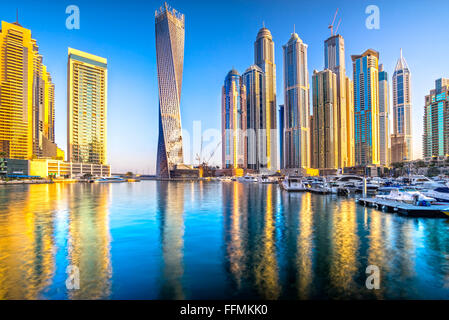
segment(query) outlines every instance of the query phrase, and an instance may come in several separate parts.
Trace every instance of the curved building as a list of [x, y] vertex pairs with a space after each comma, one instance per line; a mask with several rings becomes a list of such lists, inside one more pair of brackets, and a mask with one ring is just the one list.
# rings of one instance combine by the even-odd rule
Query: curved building
[[178, 164], [183, 163], [182, 136], [180, 113], [180, 105], [183, 69], [185, 27], [185, 19], [184, 15], [171, 8], [165, 3], [155, 14], [156, 49], [159, 92], [159, 132], [157, 156], [157, 177], [170, 178], [170, 171]]

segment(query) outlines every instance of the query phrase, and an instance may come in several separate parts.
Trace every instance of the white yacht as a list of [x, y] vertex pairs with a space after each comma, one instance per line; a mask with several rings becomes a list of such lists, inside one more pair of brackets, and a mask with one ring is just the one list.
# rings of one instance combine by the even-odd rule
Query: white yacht
[[262, 184], [270, 184], [278, 182], [276, 177], [272, 177], [265, 175], [260, 175], [258, 178], [258, 182]]
[[258, 181], [257, 177], [249, 175], [245, 175], [245, 176], [237, 178], [237, 181], [245, 183], [252, 182], [256, 182]]
[[403, 187], [399, 188], [391, 188], [391, 191], [387, 194], [380, 194], [376, 195], [377, 199], [398, 201], [412, 204], [416, 204], [418, 202], [424, 202], [431, 203], [436, 202], [436, 199], [428, 196], [424, 194], [419, 190], [415, 188], [411, 187]]
[[449, 202], [449, 188], [443, 185], [432, 188], [431, 188], [425, 191], [422, 191], [422, 193], [429, 197], [436, 199], [436, 201], [441, 202]]
[[340, 175], [342, 176], [337, 176], [331, 179], [328, 184], [332, 193], [336, 194], [339, 192], [339, 188], [349, 184], [354, 184], [359, 182], [363, 182], [363, 177], [362, 177], [355, 175]]
[[306, 185], [303, 182], [301, 177], [291, 176], [286, 176], [280, 183], [281, 186], [284, 190], [289, 191], [294, 191], [298, 192], [302, 191], [306, 191], [307, 189]]
[[126, 182], [126, 180], [120, 177], [103, 177], [101, 178], [95, 179], [94, 183], [119, 183]]

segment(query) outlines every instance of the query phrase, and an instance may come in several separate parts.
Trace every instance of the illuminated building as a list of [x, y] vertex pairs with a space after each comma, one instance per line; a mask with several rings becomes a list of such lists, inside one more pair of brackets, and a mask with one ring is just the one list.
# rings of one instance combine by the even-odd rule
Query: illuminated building
[[261, 161], [261, 168], [265, 168], [269, 170], [277, 170], [277, 134], [276, 87], [276, 69], [274, 53], [274, 44], [271, 32], [266, 28], [264, 27], [259, 30], [254, 46], [254, 63], [263, 71], [264, 79], [262, 91], [264, 107], [263, 118], [263, 124], [260, 128], [266, 130], [266, 147], [262, 150], [264, 151], [263, 156], [266, 157], [266, 161]]
[[237, 71], [233, 69], [228, 74], [225, 79], [224, 85], [222, 91], [222, 135], [223, 139], [222, 148], [222, 168], [231, 169], [246, 168], [247, 164], [246, 141], [244, 134], [246, 131], [246, 108], [245, 110], [246, 91], [245, 87], [242, 83], [242, 79]]
[[54, 84], [39, 52], [39, 48], [35, 39], [32, 39], [31, 31], [21, 26], [18, 22], [10, 23], [2, 21], [2, 28], [0, 34], [0, 150], [6, 158], [19, 159], [30, 159], [34, 157], [57, 157], [57, 151], [54, 129], [55, 107]]
[[155, 14], [155, 22], [156, 44], [157, 63], [159, 92], [159, 131], [157, 157], [157, 175], [162, 178], [170, 178], [170, 172], [176, 164], [183, 164], [182, 134], [180, 112], [180, 108], [183, 68], [184, 52], [185, 19], [184, 15], [171, 8], [166, 3]]
[[423, 152], [423, 158], [442, 157], [449, 154], [449, 85], [449, 79], [441, 78], [435, 81], [435, 89], [432, 89], [429, 94], [425, 97], [424, 116]]
[[68, 85], [67, 100], [68, 110], [67, 114], [68, 122], [68, 139], [67, 143], [68, 149], [68, 162], [106, 164], [107, 138], [107, 60], [103, 58], [81, 51], [69, 48], [68, 53]]
[[320, 72], [315, 71], [312, 77], [313, 97], [313, 115], [311, 118], [311, 167], [317, 169], [338, 169], [339, 159], [338, 128], [337, 88], [337, 75], [328, 69]]
[[402, 48], [400, 57], [396, 65], [393, 77], [393, 133], [391, 137], [391, 162], [394, 163], [412, 159], [412, 144], [411, 97], [411, 73], [406, 61], [402, 54]]
[[309, 87], [307, 63], [307, 47], [296, 33], [293, 33], [287, 44], [283, 46], [284, 58], [284, 130], [283, 165], [284, 169], [306, 169], [310, 167], [310, 124]]
[[379, 81], [378, 68], [379, 52], [369, 49], [362, 54], [352, 56], [353, 65], [354, 97], [354, 122], [355, 132], [354, 136], [355, 140], [355, 164], [359, 166], [372, 165], [379, 165], [379, 158]]
[[328, 69], [335, 73], [337, 78], [337, 103], [336, 107], [337, 111], [337, 134], [336, 141], [338, 148], [338, 159], [336, 164], [336, 168], [342, 168], [354, 165], [354, 113], [352, 81], [346, 76], [345, 61], [345, 49], [344, 38], [340, 35], [334, 35], [327, 39], [324, 44], [324, 51], [325, 69]]
[[383, 66], [382, 63], [379, 67], [379, 161], [381, 165], [386, 166], [390, 165], [390, 150], [389, 109], [389, 92], [388, 73], [383, 70]]

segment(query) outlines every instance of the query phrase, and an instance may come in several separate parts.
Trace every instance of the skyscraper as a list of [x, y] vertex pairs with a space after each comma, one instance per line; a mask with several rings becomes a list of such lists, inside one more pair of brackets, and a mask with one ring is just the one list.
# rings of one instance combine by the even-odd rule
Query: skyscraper
[[345, 47], [344, 38], [340, 35], [334, 35], [327, 39], [324, 44], [324, 54], [325, 68], [330, 70], [337, 75], [337, 103], [336, 107], [337, 113], [337, 136], [335, 141], [338, 147], [339, 153], [336, 167], [340, 168], [354, 165], [354, 114], [352, 81], [346, 76], [345, 61]]
[[311, 118], [311, 141], [310, 145], [311, 155], [311, 167], [317, 169], [337, 169], [339, 161], [338, 128], [337, 91], [337, 75], [330, 70], [326, 70], [319, 72], [315, 70], [312, 77], [313, 97], [313, 115]]
[[283, 149], [284, 153], [284, 169], [306, 169], [310, 167], [310, 151], [309, 147], [310, 141], [310, 124], [309, 87], [307, 63], [307, 46], [296, 33], [293, 33], [287, 44], [283, 46], [284, 64], [284, 145]]
[[401, 50], [400, 57], [396, 65], [393, 77], [393, 133], [391, 137], [391, 163], [399, 162], [412, 159], [412, 134], [411, 111], [411, 73], [405, 59], [402, 54], [402, 48]]
[[435, 81], [435, 89], [432, 89], [429, 94], [425, 97], [424, 116], [423, 153], [424, 158], [436, 157], [441, 156], [445, 156], [449, 154], [449, 79], [441, 78]]
[[266, 115], [264, 87], [265, 87], [265, 75], [261, 68], [256, 65], [253, 65], [248, 68], [242, 76], [243, 85], [246, 87], [246, 96], [245, 100], [246, 106], [246, 130], [247, 160], [248, 169], [259, 170], [267, 167], [267, 148], [268, 144], [265, 123]]
[[107, 59], [74, 49], [69, 48], [68, 53], [68, 67], [67, 78], [68, 84], [67, 100], [68, 110], [67, 114], [68, 124], [68, 140], [67, 144], [68, 148], [68, 161], [79, 163], [106, 164], [107, 140], [107, 76], [108, 72], [107, 67]]
[[280, 105], [279, 108], [279, 136], [280, 156], [280, 169], [282, 170], [284, 167], [284, 150], [283, 152], [284, 144], [284, 140], [283, 142], [284, 136], [284, 105]]
[[159, 131], [157, 157], [157, 176], [165, 178], [170, 178], [170, 171], [178, 164], [183, 163], [182, 135], [180, 112], [180, 108], [183, 68], [184, 54], [185, 16], [170, 7], [165, 3], [155, 14], [155, 22], [156, 44], [158, 78], [159, 96]]
[[355, 133], [355, 164], [361, 166], [375, 164], [379, 164], [379, 81], [378, 68], [379, 52], [368, 48], [362, 55], [352, 55], [353, 67], [354, 97], [355, 123], [354, 121]]
[[264, 112], [265, 116], [264, 120], [263, 129], [266, 129], [266, 142], [267, 144], [265, 154], [267, 158], [266, 163], [262, 168], [266, 167], [269, 170], [275, 170], [277, 167], [277, 118], [276, 91], [276, 69], [274, 53], [274, 44], [271, 33], [267, 28], [263, 27], [258, 33], [254, 46], [254, 63], [263, 70], [265, 79], [263, 91], [265, 107], [266, 111]]
[[2, 21], [2, 28], [0, 32], [0, 152], [4, 153], [6, 157], [18, 159], [29, 159], [33, 157], [55, 157], [57, 153], [54, 131], [54, 98], [54, 85], [47, 68], [43, 63], [43, 58], [39, 53], [37, 42], [32, 37], [30, 30], [22, 27], [18, 22], [10, 23]]
[[247, 168], [247, 155], [246, 140], [244, 136], [246, 129], [246, 89], [239, 74], [236, 70], [232, 69], [226, 77], [222, 91], [222, 135], [223, 139], [222, 148], [222, 168], [232, 169], [243, 168]]
[[379, 161], [381, 165], [386, 166], [390, 165], [390, 136], [389, 129], [390, 125], [389, 118], [389, 91], [388, 74], [383, 68], [382, 63], [379, 67]]

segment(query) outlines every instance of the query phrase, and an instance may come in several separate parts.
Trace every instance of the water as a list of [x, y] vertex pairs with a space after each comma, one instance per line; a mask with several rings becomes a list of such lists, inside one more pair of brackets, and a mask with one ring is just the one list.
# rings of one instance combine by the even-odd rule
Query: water
[[[405, 218], [356, 205], [353, 199], [319, 195], [286, 193], [274, 185], [209, 182], [163, 182], [147, 181], [139, 183], [107, 184], [66, 184], [15, 186], [0, 186], [0, 299], [220, 299], [224, 298], [303, 299], [449, 299], [449, 224], [447, 220]], [[367, 265], [379, 266], [381, 279], [379, 290], [368, 290], [365, 285]], [[80, 290], [66, 290], [67, 266], [77, 266], [80, 271]]]

